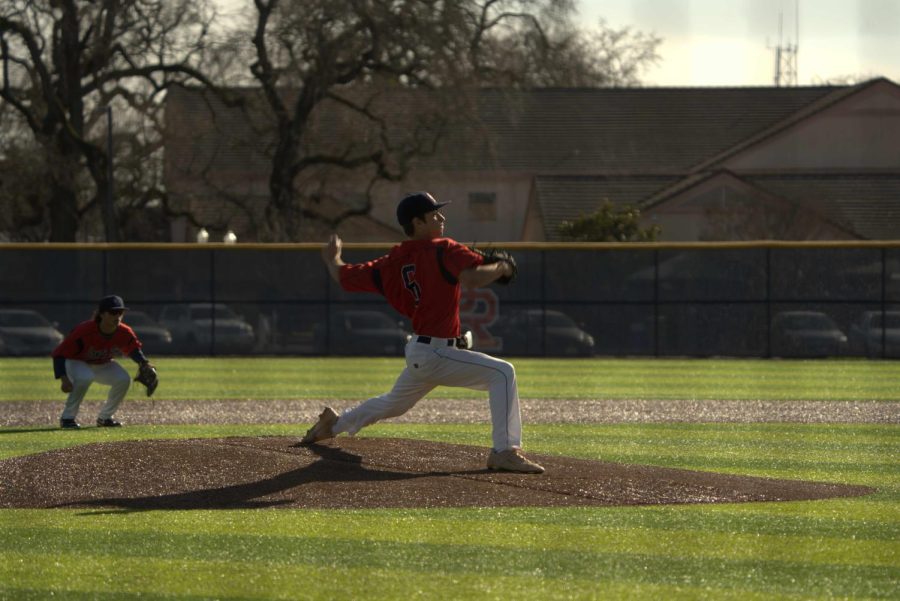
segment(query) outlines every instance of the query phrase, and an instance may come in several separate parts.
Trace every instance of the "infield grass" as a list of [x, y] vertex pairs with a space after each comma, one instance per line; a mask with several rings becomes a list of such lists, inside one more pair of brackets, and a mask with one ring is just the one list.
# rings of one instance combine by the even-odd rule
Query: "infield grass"
[[[670, 359], [576, 359], [512, 358], [518, 374], [520, 397], [532, 399], [659, 399], [900, 401], [900, 362], [856, 360]], [[250, 399], [364, 399], [389, 390], [403, 365], [402, 358], [319, 358], [315, 357], [237, 358], [154, 357], [162, 383], [157, 396], [168, 399], [215, 400]], [[59, 387], [53, 376], [50, 358], [0, 358], [0, 401], [60, 400]], [[438, 387], [429, 398], [472, 398], [472, 391]], [[105, 389], [93, 386], [86, 398], [94, 401], [105, 397]], [[128, 370], [136, 370], [136, 366], [128, 359], [122, 361]], [[131, 394], [128, 401], [143, 400], [139, 395]]]
[[[524, 599], [897, 599], [900, 582], [900, 434], [894, 424], [526, 424], [526, 443], [530, 451], [593, 459], [761, 476], [869, 485], [879, 490], [867, 497], [799, 502], [602, 508], [492, 508], [425, 510], [207, 510], [185, 511], [68, 510], [0, 510], [0, 599]], [[525, 397], [536, 398], [797, 398], [840, 402], [865, 399], [897, 401], [898, 367], [889, 362], [641, 361], [594, 360], [565, 362], [515, 360]], [[185, 398], [207, 398], [210, 383], [236, 398], [363, 398], [390, 385], [399, 367], [398, 360], [217, 359], [158, 359], [167, 389], [186, 386]], [[76, 445], [132, 439], [300, 434], [307, 424], [235, 425], [132, 426], [115, 430], [90, 428], [77, 432], [38, 428], [0, 428], [0, 459]], [[0, 360], [0, 400], [59, 399], [47, 360]], [[364, 435], [412, 438], [485, 446], [490, 437], [487, 424], [389, 424], [367, 428]], [[368, 372], [369, 381], [348, 382], [345, 373]], [[690, 383], [709, 384], [702, 397]]]

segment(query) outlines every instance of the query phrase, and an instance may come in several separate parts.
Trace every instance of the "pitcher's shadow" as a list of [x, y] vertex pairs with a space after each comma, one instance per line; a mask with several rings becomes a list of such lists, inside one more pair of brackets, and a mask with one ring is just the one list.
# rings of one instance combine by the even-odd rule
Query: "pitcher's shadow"
[[107, 498], [68, 502], [55, 507], [92, 507], [113, 508], [106, 511], [89, 511], [88, 515], [159, 510], [196, 510], [269, 508], [292, 503], [292, 499], [276, 500], [260, 500], [256, 499], [312, 483], [331, 482], [379, 482], [408, 480], [426, 477], [463, 475], [481, 473], [486, 470], [472, 470], [425, 472], [407, 472], [384, 469], [371, 469], [364, 466], [362, 457], [339, 448], [317, 444], [306, 447], [320, 458], [311, 464], [258, 481], [213, 488], [168, 494], [126, 498]]

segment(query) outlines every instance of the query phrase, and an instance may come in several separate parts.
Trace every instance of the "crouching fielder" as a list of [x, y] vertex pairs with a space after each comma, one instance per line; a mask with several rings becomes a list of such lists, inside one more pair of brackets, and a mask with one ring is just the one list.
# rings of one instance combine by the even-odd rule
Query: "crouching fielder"
[[132, 329], [122, 322], [126, 308], [120, 296], [108, 296], [101, 299], [92, 319], [79, 324], [65, 338], [52, 353], [55, 378], [61, 379], [61, 391], [68, 394], [60, 420], [60, 427], [66, 429], [76, 429], [81, 427], [76, 420], [80, 405], [89, 387], [95, 381], [110, 387], [107, 399], [100, 409], [96, 423], [100, 427], [117, 427], [121, 425], [113, 416], [129, 389], [131, 382], [130, 374], [112, 358], [119, 354], [128, 356], [141, 366], [152, 367], [141, 350], [141, 343]]
[[509, 363], [482, 353], [456, 347], [460, 332], [459, 310], [461, 287], [474, 288], [488, 285], [500, 278], [509, 277], [512, 267], [503, 261], [484, 265], [484, 257], [452, 239], [443, 237], [445, 218], [440, 210], [446, 203], [438, 203], [429, 193], [421, 192], [404, 197], [397, 207], [398, 220], [409, 239], [391, 249], [387, 255], [366, 263], [346, 264], [341, 257], [342, 240], [334, 234], [322, 250], [322, 256], [332, 278], [348, 291], [379, 293], [401, 314], [411, 319], [415, 333], [405, 348], [406, 365], [390, 392], [367, 400], [339, 416], [332, 408], [326, 407], [315, 424], [302, 439], [302, 443], [310, 444], [344, 433], [354, 434], [370, 424], [405, 413], [439, 384], [488, 391], [492, 424], [492, 448], [487, 461], [487, 468], [528, 473], [543, 473], [543, 467], [525, 457], [521, 450], [522, 429], [514, 366]]

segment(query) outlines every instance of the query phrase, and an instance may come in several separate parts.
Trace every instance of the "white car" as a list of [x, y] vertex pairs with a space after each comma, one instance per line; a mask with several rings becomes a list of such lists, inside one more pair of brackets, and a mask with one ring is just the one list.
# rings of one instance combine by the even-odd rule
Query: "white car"
[[226, 305], [219, 303], [186, 303], [166, 305], [160, 315], [159, 324], [171, 332], [174, 350], [187, 352], [242, 353], [251, 351], [255, 343], [255, 335], [253, 327]]
[[33, 310], [15, 309], [0, 310], [0, 337], [3, 341], [4, 353], [11, 355], [48, 355], [64, 338], [63, 334], [57, 329], [56, 324], [51, 323], [41, 314]]

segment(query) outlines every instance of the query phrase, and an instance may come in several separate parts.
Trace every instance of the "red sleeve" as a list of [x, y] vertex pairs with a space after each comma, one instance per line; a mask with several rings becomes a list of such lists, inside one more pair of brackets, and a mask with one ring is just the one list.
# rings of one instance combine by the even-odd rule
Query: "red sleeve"
[[81, 323], [70, 331], [67, 335], [52, 352], [51, 357], [75, 358], [79, 353], [82, 347], [78, 342], [84, 335], [86, 327], [86, 323]]
[[61, 357], [68, 358], [74, 356], [76, 347], [72, 333], [63, 339], [51, 353], [51, 357]]
[[443, 260], [446, 267], [454, 277], [458, 277], [461, 271], [474, 266], [483, 264], [483, 257], [466, 246], [451, 240], [447, 240], [448, 244], [444, 253]]
[[349, 292], [371, 292], [383, 294], [380, 277], [380, 270], [387, 259], [387, 255], [377, 259], [363, 263], [343, 265], [340, 269], [340, 282], [343, 289]]
[[117, 336], [116, 341], [118, 347], [125, 356], [129, 356], [136, 350], [142, 348], [142, 345], [132, 328], [124, 324], [120, 324], [116, 336]]

